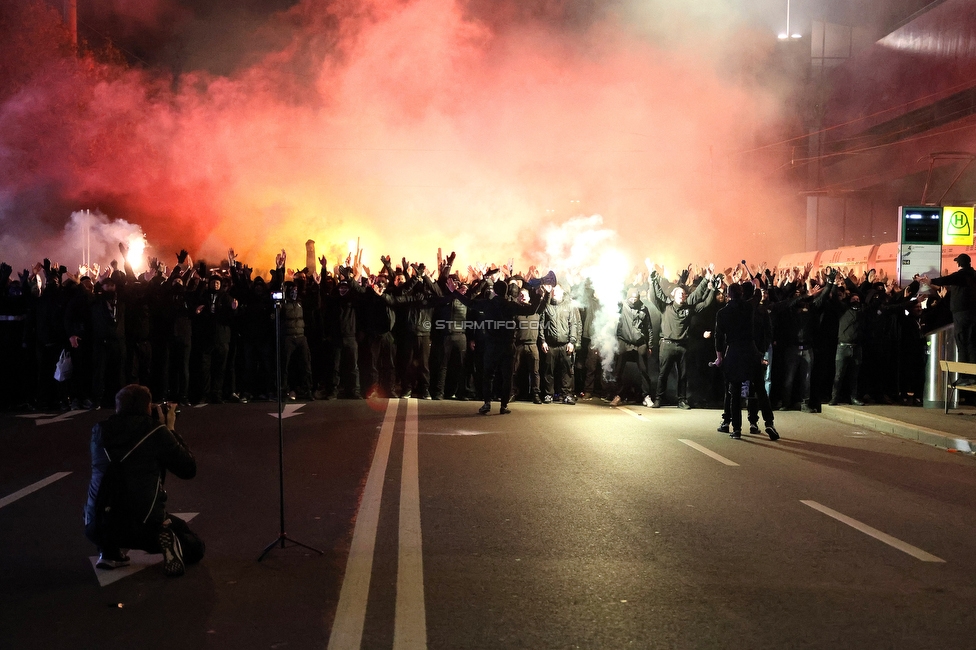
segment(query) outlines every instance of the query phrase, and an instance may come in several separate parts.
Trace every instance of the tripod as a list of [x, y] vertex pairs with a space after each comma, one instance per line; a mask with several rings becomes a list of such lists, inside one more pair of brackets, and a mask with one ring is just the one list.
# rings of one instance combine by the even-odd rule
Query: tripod
[[282, 415], [283, 411], [281, 390], [282, 384], [281, 351], [280, 324], [280, 315], [282, 304], [282, 296], [274, 294], [275, 318], [276, 352], [276, 374], [277, 382], [276, 387], [278, 411], [279, 461], [279, 493], [280, 531], [278, 537], [264, 549], [258, 559], [259, 563], [279, 542], [281, 549], [285, 548], [286, 541], [310, 550], [322, 555], [324, 552], [289, 537], [285, 531], [284, 502], [283, 436]]

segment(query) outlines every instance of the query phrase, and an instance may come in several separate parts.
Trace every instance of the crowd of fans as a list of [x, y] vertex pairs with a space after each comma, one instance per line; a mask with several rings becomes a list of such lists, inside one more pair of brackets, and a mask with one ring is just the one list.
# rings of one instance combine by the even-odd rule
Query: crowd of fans
[[[712, 336], [718, 310], [726, 303], [730, 285], [749, 283], [759, 322], [757, 339], [764, 354], [766, 389], [776, 409], [814, 411], [824, 402], [919, 403], [924, 381], [925, 332], [952, 320], [944, 290], [916, 281], [903, 290], [882, 274], [834, 269], [749, 267], [744, 263], [722, 271], [692, 265], [674, 274], [648, 263], [620, 291], [618, 304], [598, 305], [591, 285], [559, 286], [552, 273], [544, 276], [534, 267], [520, 273], [508, 265], [455, 268], [453, 252], [430, 265], [380, 257], [381, 271], [372, 272], [354, 255], [331, 267], [323, 256], [317, 268], [287, 270], [284, 250], [267, 278], [256, 274], [231, 252], [219, 264], [197, 263], [181, 250], [171, 271], [161, 260], [149, 259], [149, 270], [138, 276], [127, 263], [72, 273], [48, 259], [15, 275], [6, 263], [0, 264], [0, 354], [5, 358], [0, 404], [5, 409], [61, 410], [109, 406], [118, 388], [132, 382], [148, 386], [154, 396], [183, 404], [285, 399], [360, 399], [371, 396], [469, 400], [514, 399], [570, 404], [595, 397], [656, 407], [672, 403], [684, 408], [721, 407], [725, 390]], [[601, 309], [617, 321], [610, 347], [600, 344], [597, 328]], [[70, 376], [62, 382], [54, 378], [60, 359], [70, 358]], [[280, 386], [277, 381], [276, 342], [280, 342]]]

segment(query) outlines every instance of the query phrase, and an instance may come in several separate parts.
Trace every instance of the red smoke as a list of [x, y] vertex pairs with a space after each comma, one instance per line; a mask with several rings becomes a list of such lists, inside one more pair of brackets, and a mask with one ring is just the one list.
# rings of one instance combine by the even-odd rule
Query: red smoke
[[307, 0], [266, 26], [284, 45], [228, 78], [193, 72], [178, 78], [67, 55], [54, 44], [56, 14], [29, 22], [30, 39], [0, 41], [0, 71], [16, 80], [0, 98], [0, 256], [20, 265], [50, 254], [71, 211], [88, 207], [142, 225], [155, 252], [172, 265], [172, 253], [182, 247], [213, 260], [232, 246], [253, 266], [267, 268], [276, 249], [287, 248], [291, 267], [304, 265], [304, 241], [311, 237], [331, 259], [345, 252], [347, 242], [361, 236], [368, 262], [385, 252], [431, 261], [437, 246], [459, 251], [462, 263], [521, 256], [520, 265], [535, 262], [540, 224], [598, 212], [621, 234], [637, 262], [647, 256], [669, 263], [709, 259], [730, 262], [744, 256], [773, 259], [798, 244], [778, 177], [755, 156], [731, 154], [756, 147], [764, 131], [777, 131], [777, 103], [753, 85], [725, 79], [720, 56], [697, 47], [657, 45], [615, 15], [580, 17], [542, 2], [527, 18], [516, 2], [487, 16], [454, 0], [393, 0], [334, 3], [331, 10]]

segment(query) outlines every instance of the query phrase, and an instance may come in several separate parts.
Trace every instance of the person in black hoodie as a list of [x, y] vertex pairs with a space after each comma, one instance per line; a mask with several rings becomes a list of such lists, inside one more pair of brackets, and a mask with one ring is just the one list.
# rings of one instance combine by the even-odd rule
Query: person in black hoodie
[[102, 281], [91, 305], [92, 346], [92, 387], [91, 398], [95, 409], [101, 408], [107, 387], [109, 396], [113, 394], [124, 384], [123, 376], [125, 365], [126, 339], [125, 332], [125, 302], [118, 294], [123, 290], [124, 278], [120, 273], [116, 272]]
[[[959, 362], [976, 363], [976, 271], [972, 268], [970, 256], [964, 253], [954, 258], [959, 268], [954, 273], [929, 280], [922, 278], [932, 285], [950, 288], [949, 299], [954, 329], [954, 335]], [[956, 385], [971, 385], [976, 383], [976, 377], [961, 377], [956, 381]]]
[[620, 315], [616, 329], [617, 348], [613, 362], [614, 376], [612, 383], [609, 387], [614, 395], [610, 402], [612, 406], [618, 406], [622, 400], [621, 394], [626, 363], [631, 360], [635, 360], [640, 377], [643, 406], [652, 405], [650, 376], [648, 370], [648, 365], [652, 332], [651, 318], [648, 310], [641, 300], [638, 287], [628, 288], [626, 301], [620, 304]]
[[[116, 394], [116, 413], [93, 428], [91, 442], [92, 472], [85, 509], [85, 534], [99, 549], [98, 568], [111, 569], [127, 565], [130, 560], [123, 549], [138, 549], [164, 555], [163, 570], [169, 576], [179, 576], [185, 572], [185, 565], [198, 562], [204, 555], [204, 544], [189, 528], [184, 521], [167, 512], [167, 495], [164, 487], [167, 471], [182, 479], [193, 479], [197, 470], [195, 458], [182, 438], [175, 430], [176, 409], [157, 406], [154, 417], [150, 390], [131, 383]], [[124, 487], [109, 501], [99, 493], [109, 470], [122, 478], [114, 483]], [[108, 527], [101, 511], [110, 508], [112, 525]]]
[[[482, 387], [483, 405], [478, 412], [484, 416], [490, 412], [495, 376], [497, 372], [501, 381], [498, 390], [501, 400], [500, 414], [507, 414], [511, 412], [508, 405], [511, 395], [511, 388], [514, 366], [515, 344], [515, 335], [517, 330], [516, 315], [540, 314], [549, 303], [551, 293], [548, 286], [542, 285], [545, 296], [535, 304], [520, 304], [516, 299], [518, 288], [513, 284], [510, 296], [508, 284], [502, 280], [495, 281], [491, 291], [487, 291], [489, 282], [486, 278], [473, 296], [478, 296], [484, 292], [485, 298], [463, 299], [469, 308], [483, 315], [483, 325], [486, 331], [486, 343]], [[496, 270], [487, 274], [488, 278], [498, 272]]]

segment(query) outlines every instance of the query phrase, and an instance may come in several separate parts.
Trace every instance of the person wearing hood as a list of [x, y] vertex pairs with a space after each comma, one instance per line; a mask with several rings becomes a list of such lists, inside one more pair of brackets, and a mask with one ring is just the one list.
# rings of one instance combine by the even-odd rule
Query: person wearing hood
[[[86, 537], [99, 547], [99, 559], [96, 566], [101, 569], [113, 569], [130, 564], [125, 549], [135, 549], [164, 554], [163, 571], [168, 576], [184, 575], [185, 565], [198, 562], [204, 555], [204, 544], [189, 528], [185, 522], [167, 511], [167, 496], [164, 486], [168, 472], [182, 479], [193, 479], [197, 470], [196, 460], [181, 436], [175, 432], [176, 410], [168, 405], [156, 405], [155, 414], [149, 388], [132, 384], [121, 389], [116, 396], [116, 413], [94, 426], [90, 443], [92, 470], [84, 514]], [[110, 495], [99, 493], [111, 483], [118, 487]], [[110, 471], [116, 478], [107, 480]]]
[[[511, 395], [515, 350], [515, 337], [518, 326], [516, 320], [517, 315], [540, 314], [548, 305], [551, 294], [547, 286], [543, 285], [543, 298], [534, 303], [524, 304], [517, 301], [518, 287], [513, 284], [511, 294], [507, 282], [499, 279], [494, 282], [492, 291], [486, 294], [491, 297], [474, 299], [461, 299], [468, 307], [484, 316], [483, 323], [486, 331], [484, 365], [482, 384], [483, 405], [478, 412], [486, 416], [490, 411], [496, 373], [501, 381], [498, 390], [501, 400], [500, 414], [507, 414], [511, 412], [508, 406]], [[486, 290], [489, 281], [487, 277], [474, 295], [479, 294]], [[490, 278], [497, 270], [486, 275]], [[455, 287], [449, 287], [453, 294]]]
[[541, 347], [546, 359], [543, 368], [542, 385], [543, 403], [552, 403], [555, 395], [555, 380], [558, 373], [560, 380], [560, 396], [563, 403], [571, 405], [576, 404], [574, 369], [576, 348], [580, 343], [582, 325], [578, 308], [571, 301], [565, 298], [565, 292], [561, 286], [555, 285], [552, 290], [550, 303], [541, 314], [543, 340]]
[[[755, 391], [759, 409], [762, 411], [766, 433], [771, 440], [777, 440], [779, 435], [774, 426], [774, 415], [764, 386], [762, 361], [768, 329], [757, 316], [753, 298], [755, 289], [752, 283], [741, 284], [735, 283], [729, 286], [729, 301], [716, 315], [714, 335], [716, 359], [713, 365], [721, 367], [726, 378], [726, 411], [718, 431], [728, 433], [735, 439], [741, 438], [742, 423], [741, 402], [743, 396]], [[752, 433], [757, 433], [755, 407], [751, 405], [749, 414]]]
[[640, 298], [639, 288], [632, 287], [627, 290], [627, 298], [620, 306], [620, 314], [616, 331], [617, 349], [613, 364], [614, 376], [611, 388], [614, 396], [610, 402], [613, 407], [621, 403], [622, 384], [626, 363], [632, 360], [636, 362], [641, 381], [641, 392], [644, 406], [652, 406], [650, 376], [648, 370], [648, 364], [652, 331], [650, 314]]
[[862, 292], [872, 288], [867, 282], [860, 286], [848, 281], [846, 287], [836, 290], [839, 294], [838, 303], [839, 308], [838, 335], [835, 357], [835, 371], [829, 405], [834, 406], [838, 404], [845, 385], [849, 384], [850, 402], [859, 407], [865, 403], [860, 400], [859, 379], [863, 358], [863, 347], [868, 334], [868, 311], [865, 307]]

